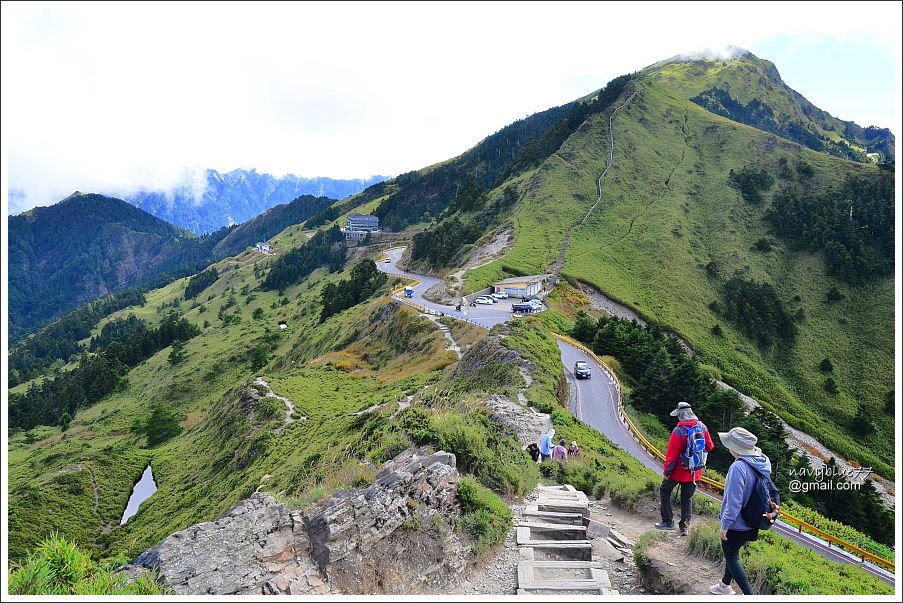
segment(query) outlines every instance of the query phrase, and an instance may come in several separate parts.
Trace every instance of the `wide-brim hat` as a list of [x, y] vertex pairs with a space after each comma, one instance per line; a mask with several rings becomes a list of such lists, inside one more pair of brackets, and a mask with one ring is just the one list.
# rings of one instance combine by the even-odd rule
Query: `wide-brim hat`
[[755, 445], [758, 437], [742, 427], [736, 427], [727, 432], [718, 432], [718, 436], [725, 447], [741, 456], [760, 456], [762, 453], [761, 449]]
[[682, 410], [691, 409], [691, 405], [687, 402], [682, 401], [678, 403], [677, 407], [670, 413], [670, 416], [675, 417], [679, 416], [679, 415]]

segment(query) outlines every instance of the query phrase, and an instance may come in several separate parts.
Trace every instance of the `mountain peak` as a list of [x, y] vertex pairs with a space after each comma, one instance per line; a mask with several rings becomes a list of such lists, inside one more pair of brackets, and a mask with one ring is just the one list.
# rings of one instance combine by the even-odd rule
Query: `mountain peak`
[[723, 61], [746, 57], [758, 58], [749, 51], [737, 46], [729, 45], [725, 47], [713, 49], [709, 48], [678, 55], [668, 61], [684, 61], [688, 60], [695, 61], [699, 60], [716, 61]]

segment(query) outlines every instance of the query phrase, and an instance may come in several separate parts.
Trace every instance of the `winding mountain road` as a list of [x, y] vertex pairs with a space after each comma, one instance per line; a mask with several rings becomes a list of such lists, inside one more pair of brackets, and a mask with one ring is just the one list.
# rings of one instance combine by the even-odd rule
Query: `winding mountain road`
[[[558, 338], [557, 341], [566, 375], [571, 385], [573, 414], [580, 420], [594, 428], [657, 474], [661, 472], [661, 463], [636, 441], [619, 414], [619, 394], [613, 378], [608, 370], [575, 346]], [[401, 294], [393, 295], [393, 300], [399, 303], [410, 303], [458, 319], [467, 321], [489, 329], [496, 325], [511, 319], [510, 303], [462, 309], [459, 313], [453, 307], [429, 301], [423, 298], [423, 292], [440, 282], [438, 278], [409, 272], [398, 267], [397, 263], [405, 248], [397, 248], [386, 251], [389, 261], [377, 263], [378, 269], [389, 274], [409, 277], [420, 281], [413, 288], [413, 296], [409, 301]], [[800, 532], [794, 527], [779, 521], [775, 526], [775, 531], [833, 561], [855, 564], [889, 584], [895, 584], [894, 574], [872, 563], [862, 561], [853, 555], [813, 535]], [[574, 364], [578, 360], [584, 360], [593, 367], [592, 379], [576, 380], [572, 371]], [[721, 496], [699, 489], [698, 493], [720, 502]]]

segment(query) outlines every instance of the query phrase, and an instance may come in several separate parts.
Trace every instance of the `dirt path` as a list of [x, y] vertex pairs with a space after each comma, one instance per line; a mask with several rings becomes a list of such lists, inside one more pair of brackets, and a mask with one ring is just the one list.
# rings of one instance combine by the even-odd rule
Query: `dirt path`
[[613, 161], [614, 142], [613, 133], [613, 117], [628, 105], [641, 90], [634, 90], [632, 94], [619, 106], [613, 110], [609, 117], [609, 144], [608, 153], [605, 166], [597, 181], [597, 198], [579, 223], [575, 224], [566, 231], [563, 238], [559, 255], [549, 272], [554, 276], [549, 282], [553, 283], [557, 282], [559, 276], [564, 263], [569, 246], [570, 239], [573, 232], [584, 225], [592, 213], [601, 201], [602, 197], [602, 181], [610, 169]]
[[284, 423], [283, 426], [276, 430], [277, 434], [282, 433], [285, 427], [297, 420], [302, 421], [308, 420], [306, 416], [301, 416], [296, 419], [292, 415], [296, 413], [296, 409], [292, 401], [287, 398], [278, 395], [273, 392], [268, 382], [262, 378], [258, 378], [254, 381], [254, 385], [265, 388], [267, 391], [264, 395], [267, 397], [275, 398], [282, 401], [286, 406]]

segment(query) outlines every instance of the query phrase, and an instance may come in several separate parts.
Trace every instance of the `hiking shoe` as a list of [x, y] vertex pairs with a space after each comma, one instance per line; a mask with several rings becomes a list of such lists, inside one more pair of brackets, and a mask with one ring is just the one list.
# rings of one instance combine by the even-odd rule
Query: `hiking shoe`
[[688, 534], [688, 528], [685, 526], [680, 526], [680, 536], [687, 536]]
[[674, 524], [673, 523], [669, 523], [659, 522], [654, 525], [655, 528], [661, 530], [674, 530], [675, 528]]
[[735, 592], [730, 585], [725, 585], [720, 581], [709, 588], [709, 590], [712, 594], [719, 595], [734, 595]]

